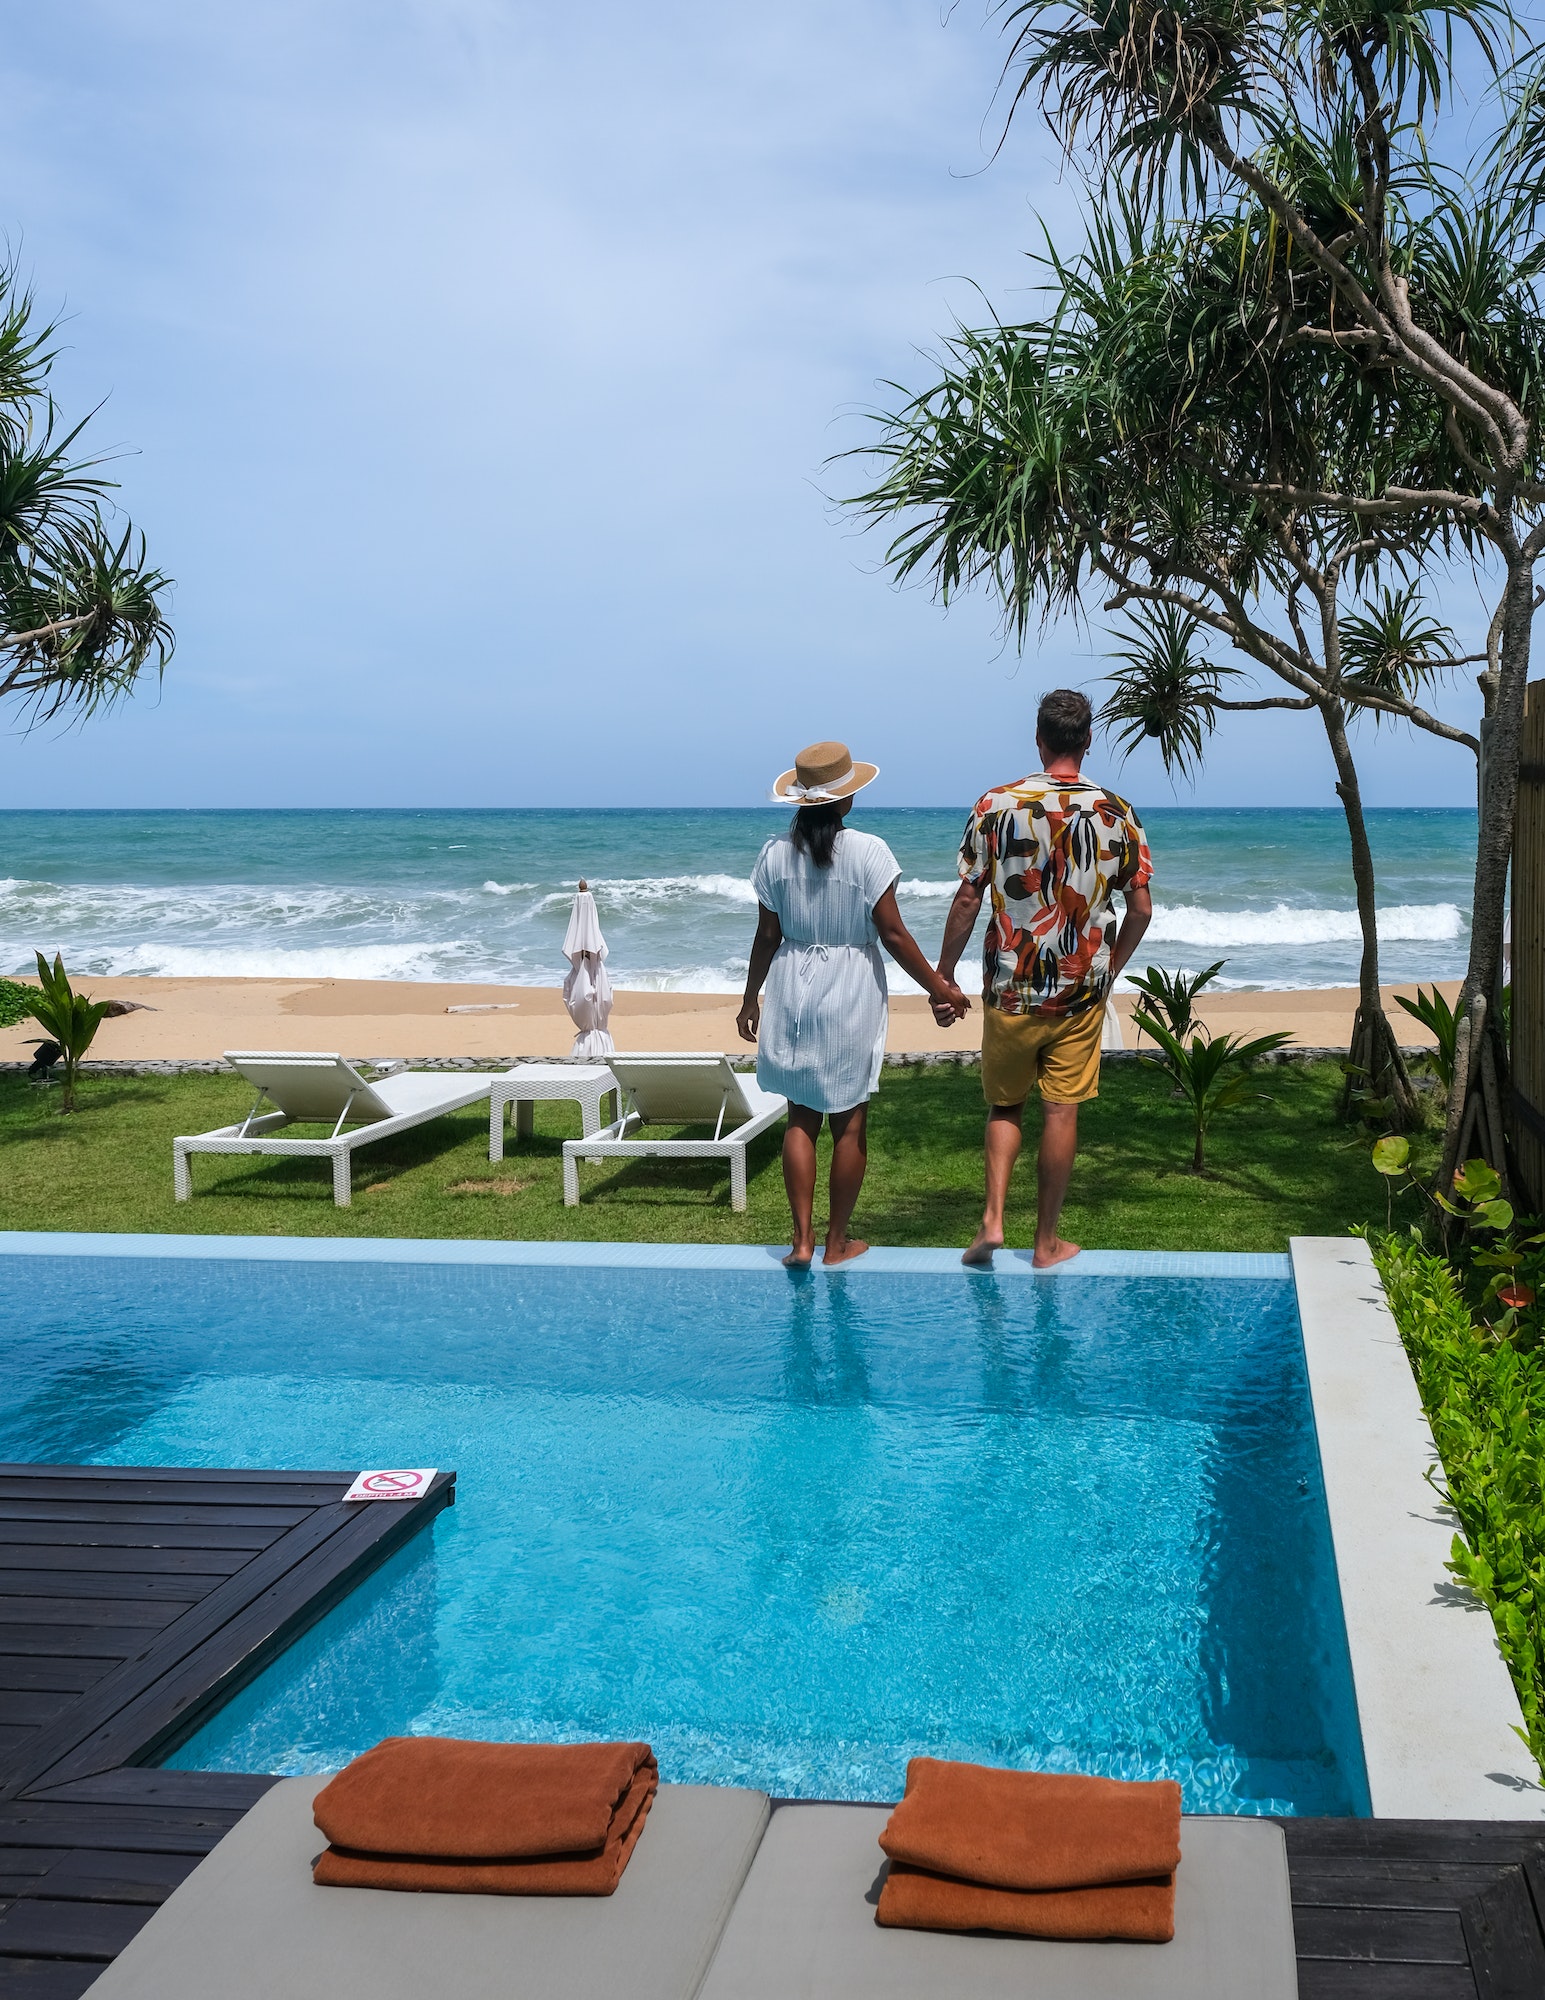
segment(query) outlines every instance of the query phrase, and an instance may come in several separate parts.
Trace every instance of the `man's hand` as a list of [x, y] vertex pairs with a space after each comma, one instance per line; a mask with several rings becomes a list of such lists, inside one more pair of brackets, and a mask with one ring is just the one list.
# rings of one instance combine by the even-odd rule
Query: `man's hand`
[[749, 1043], [755, 1043], [758, 1035], [761, 1009], [760, 997], [744, 1000], [736, 1019], [737, 1029], [742, 1039]]

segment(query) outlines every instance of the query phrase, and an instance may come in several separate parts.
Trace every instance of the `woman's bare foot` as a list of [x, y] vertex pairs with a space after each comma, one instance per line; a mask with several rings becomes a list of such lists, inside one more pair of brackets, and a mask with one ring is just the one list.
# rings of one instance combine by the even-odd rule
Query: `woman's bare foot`
[[870, 1246], [866, 1240], [843, 1238], [840, 1243], [828, 1243], [823, 1252], [823, 1267], [830, 1268], [852, 1260], [866, 1253]]
[[962, 1256], [961, 1262], [968, 1267], [992, 1267], [994, 1252], [1003, 1248], [1002, 1233], [990, 1233], [984, 1226]]
[[802, 1245], [796, 1243], [782, 1259], [784, 1267], [791, 1270], [802, 1270], [810, 1268], [813, 1260], [814, 1248], [813, 1243]]
[[1038, 1246], [1033, 1253], [1033, 1267], [1039, 1269], [1050, 1268], [1081, 1254], [1081, 1246], [1062, 1238], [1054, 1238], [1052, 1244], [1044, 1249]]

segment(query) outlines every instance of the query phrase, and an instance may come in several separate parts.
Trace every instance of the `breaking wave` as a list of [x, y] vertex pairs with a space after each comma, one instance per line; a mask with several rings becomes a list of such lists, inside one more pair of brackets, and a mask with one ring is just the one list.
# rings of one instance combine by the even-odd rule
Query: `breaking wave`
[[[749, 878], [720, 873], [612, 879], [591, 879], [590, 886], [596, 896], [599, 909], [604, 912], [608, 906], [677, 905], [689, 900], [705, 898], [742, 905], [755, 905], [756, 899]], [[565, 889], [564, 895], [572, 894], [572, 889]]]
[[923, 900], [952, 899], [959, 887], [959, 879], [947, 881], [934, 881], [912, 878], [899, 881], [897, 886], [898, 895]]
[[[0, 975], [31, 970], [33, 950], [62, 951], [70, 969], [98, 976], [338, 978], [557, 985], [568, 970], [561, 944], [581, 871], [596, 892], [614, 986], [638, 990], [733, 994], [742, 984], [756, 914], [750, 869], [767, 827], [762, 815], [556, 816], [458, 817], [439, 825], [418, 812], [401, 815], [0, 815]], [[1163, 821], [1157, 910], [1137, 962], [1196, 967], [1226, 957], [1221, 983], [1280, 988], [1355, 982], [1360, 945], [1344, 839], [1332, 817], [1233, 817], [1220, 829], [1206, 814]], [[1463, 968], [1473, 838], [1454, 818], [1394, 839], [1379, 878], [1389, 903], [1379, 916], [1388, 979], [1450, 978]], [[900, 905], [925, 954], [935, 954], [954, 891], [955, 815], [938, 814], [885, 826], [901, 865]], [[960, 970], [967, 982], [981, 959], [981, 923]], [[888, 964], [891, 989], [906, 994], [912, 983]]]
[[119, 948], [79, 946], [69, 961], [71, 971], [98, 977], [329, 979], [418, 981], [480, 978], [478, 970], [459, 970], [449, 963], [447, 946], [422, 942], [400, 946], [319, 946], [301, 950], [274, 945], [205, 949], [151, 943]]
[[[1270, 910], [1207, 910], [1197, 905], [1157, 907], [1144, 943], [1188, 944], [1220, 949], [1236, 949], [1254, 946], [1308, 946], [1359, 943], [1361, 934], [1356, 910], [1293, 907], [1280, 903]], [[1445, 902], [1432, 905], [1398, 905], [1378, 911], [1379, 939], [1389, 942], [1452, 942], [1465, 935], [1466, 917], [1457, 905]]]

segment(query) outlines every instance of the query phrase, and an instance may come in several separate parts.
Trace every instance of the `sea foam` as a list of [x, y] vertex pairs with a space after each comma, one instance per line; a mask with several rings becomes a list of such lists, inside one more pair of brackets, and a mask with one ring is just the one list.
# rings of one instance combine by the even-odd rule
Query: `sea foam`
[[[37, 948], [89, 978], [143, 974], [189, 977], [366, 978], [558, 985], [568, 969], [561, 946], [580, 873], [596, 891], [614, 986], [657, 991], [735, 993], [743, 980], [757, 912], [750, 874], [770, 824], [765, 812], [425, 813], [0, 814], [0, 974], [29, 970]], [[1343, 826], [1336, 814], [1163, 812], [1150, 827], [1158, 860], [1157, 911], [1134, 968], [1229, 962], [1218, 984], [1285, 987], [1353, 984], [1361, 948]], [[1401, 982], [1449, 978], [1462, 971], [1469, 934], [1465, 914], [1473, 862], [1473, 816], [1376, 814], [1371, 823], [1379, 856], [1384, 977]], [[921, 811], [867, 816], [897, 855], [901, 909], [925, 954], [936, 954], [955, 883], [956, 814]], [[979, 921], [960, 976], [974, 978], [984, 925]], [[889, 965], [893, 991], [911, 985]]]
[[[1222, 950], [1252, 947], [1359, 943], [1361, 932], [1357, 910], [1279, 905], [1265, 910], [1210, 910], [1195, 905], [1157, 906], [1143, 943], [1193, 944]], [[1381, 941], [1452, 942], [1463, 936], [1466, 926], [1463, 912], [1454, 904], [1445, 902], [1432, 905], [1400, 905], [1378, 910], [1377, 928]]]
[[757, 900], [749, 878], [720, 873], [593, 880], [589, 883], [601, 910], [612, 904], [646, 905], [651, 903], [674, 904], [705, 898], [740, 905], [754, 905]]

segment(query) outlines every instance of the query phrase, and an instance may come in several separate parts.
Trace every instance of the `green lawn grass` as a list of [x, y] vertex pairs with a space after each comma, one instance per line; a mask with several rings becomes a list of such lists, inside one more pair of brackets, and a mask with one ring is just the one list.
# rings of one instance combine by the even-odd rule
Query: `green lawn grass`
[[[85, 1077], [75, 1115], [58, 1114], [58, 1090], [40, 1091], [17, 1077], [0, 1077], [0, 1229], [761, 1243], [788, 1240], [776, 1131], [752, 1147], [749, 1212], [731, 1211], [727, 1167], [715, 1162], [581, 1167], [582, 1205], [563, 1208], [560, 1141], [580, 1131], [573, 1105], [537, 1104], [534, 1138], [508, 1141], [502, 1164], [487, 1162], [487, 1113], [476, 1106], [414, 1129], [355, 1156], [353, 1208], [333, 1207], [329, 1162], [196, 1157], [193, 1202], [172, 1200], [171, 1139], [244, 1117], [251, 1092], [238, 1078], [215, 1075], [96, 1077]], [[1259, 1074], [1271, 1102], [1249, 1104], [1218, 1119], [1205, 1178], [1187, 1172], [1191, 1141], [1186, 1111], [1156, 1068], [1130, 1063], [1106, 1065], [1100, 1099], [1082, 1114], [1080, 1154], [1063, 1228], [1085, 1246], [1280, 1252], [1292, 1234], [1340, 1234], [1358, 1222], [1385, 1223], [1385, 1187], [1369, 1165], [1368, 1144], [1335, 1120], [1340, 1071], [1331, 1063], [1274, 1067]], [[888, 1069], [871, 1111], [869, 1173], [854, 1228], [877, 1244], [952, 1245], [969, 1241], [980, 1212], [983, 1104], [974, 1068]], [[1034, 1188], [1030, 1146], [1017, 1176], [1008, 1243], [1030, 1242]]]

